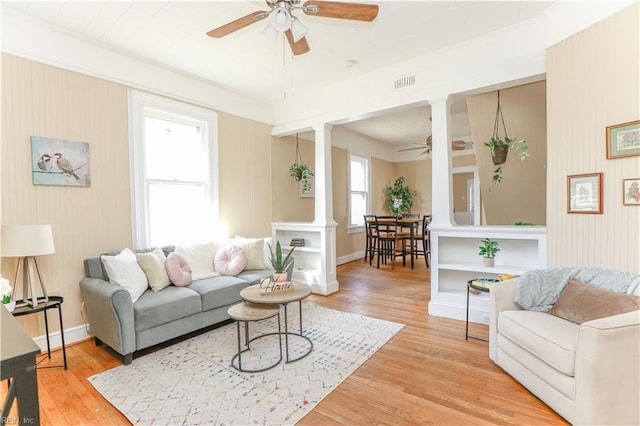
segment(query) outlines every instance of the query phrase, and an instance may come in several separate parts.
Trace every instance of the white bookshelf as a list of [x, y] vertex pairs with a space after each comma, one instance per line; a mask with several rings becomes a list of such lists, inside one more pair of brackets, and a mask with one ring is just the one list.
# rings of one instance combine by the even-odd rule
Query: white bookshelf
[[273, 222], [272, 227], [272, 234], [273, 242], [272, 246], [276, 244], [275, 241], [280, 241], [283, 252], [291, 251], [290, 241], [294, 238], [303, 238], [305, 242], [304, 246], [294, 248], [293, 256], [295, 260], [292, 280], [310, 284], [314, 293], [326, 295], [338, 291], [338, 283], [336, 277], [335, 226], [324, 226], [303, 222]]
[[[546, 226], [463, 226], [443, 227], [431, 226], [431, 299], [429, 303], [429, 315], [465, 320], [466, 314], [466, 285], [469, 280], [481, 277], [496, 278], [498, 274], [522, 275], [526, 271], [546, 267]], [[470, 294], [469, 309], [469, 321], [488, 324], [489, 298], [488, 292], [477, 295]], [[495, 267], [487, 267], [482, 264], [482, 256], [478, 255], [479, 247], [483, 238], [489, 238], [497, 242], [500, 249], [495, 258]]]

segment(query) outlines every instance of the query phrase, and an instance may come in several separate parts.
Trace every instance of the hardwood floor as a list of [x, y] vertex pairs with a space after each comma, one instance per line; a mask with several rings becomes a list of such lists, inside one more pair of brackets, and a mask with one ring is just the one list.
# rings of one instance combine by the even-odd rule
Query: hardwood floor
[[[508, 424], [544, 425], [567, 424], [564, 420], [488, 359], [488, 343], [478, 340], [464, 340], [464, 322], [427, 316], [427, 305], [429, 298], [429, 270], [419, 260], [415, 270], [398, 265], [393, 272], [388, 266], [377, 269], [360, 260], [338, 267], [339, 292], [330, 296], [311, 295], [307, 303], [402, 323], [407, 326], [351, 375], [300, 421], [298, 425], [349, 425], [372, 424], [405, 425], [450, 424], [463, 425]], [[91, 339], [67, 347], [69, 369], [42, 369], [38, 372], [42, 425], [118, 425], [129, 424], [125, 417], [98, 394], [85, 378], [121, 364], [120, 359], [104, 346], [96, 347]], [[473, 324], [470, 328], [471, 335], [487, 338], [487, 326]], [[57, 350], [52, 361], [55, 365], [61, 361], [61, 352]], [[0, 396], [3, 400], [7, 386], [3, 384]]]

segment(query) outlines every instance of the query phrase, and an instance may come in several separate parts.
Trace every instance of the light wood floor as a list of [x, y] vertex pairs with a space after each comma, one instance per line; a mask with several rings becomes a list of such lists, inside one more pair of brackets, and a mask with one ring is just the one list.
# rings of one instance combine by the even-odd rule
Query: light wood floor
[[[313, 295], [306, 301], [321, 306], [403, 323], [407, 326], [341, 384], [300, 421], [299, 425], [355, 425], [368, 424], [409, 425], [444, 424], [467, 425], [502, 424], [545, 425], [568, 424], [559, 416], [488, 359], [488, 343], [477, 340], [464, 340], [464, 322], [427, 316], [427, 305], [429, 298], [429, 271], [420, 260], [415, 270], [397, 265], [393, 272], [387, 265], [379, 270], [359, 260], [338, 267], [339, 292], [328, 297]], [[125, 418], [95, 391], [85, 378], [120, 364], [120, 359], [103, 346], [97, 348], [91, 340], [68, 346], [67, 351], [69, 369], [38, 369], [42, 425], [114, 425], [129, 424]], [[487, 327], [473, 324], [470, 331], [474, 335], [487, 338]], [[61, 352], [56, 350], [52, 362], [61, 362]], [[0, 394], [3, 400], [7, 386], [3, 384]]]

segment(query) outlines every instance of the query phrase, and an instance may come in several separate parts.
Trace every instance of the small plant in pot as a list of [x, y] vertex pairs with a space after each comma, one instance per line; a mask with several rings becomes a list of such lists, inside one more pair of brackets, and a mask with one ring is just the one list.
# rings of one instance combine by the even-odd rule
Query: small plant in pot
[[270, 261], [274, 271], [273, 277], [274, 281], [278, 282], [287, 281], [287, 272], [286, 272], [290, 265], [294, 262], [294, 258], [291, 256], [295, 248], [296, 247], [292, 247], [288, 254], [283, 258], [282, 249], [279, 241], [277, 241], [276, 248], [274, 253], [270, 244], [269, 243], [270, 255]]
[[525, 139], [516, 140], [516, 138], [510, 138], [506, 135], [503, 139], [497, 136], [493, 136], [489, 141], [483, 144], [490, 149], [494, 165], [498, 165], [492, 177], [493, 183], [497, 185], [502, 182], [502, 164], [506, 162], [508, 151], [512, 148], [520, 160], [523, 160], [530, 155], [527, 143]]
[[296, 181], [301, 182], [303, 192], [309, 192], [311, 188], [311, 179], [314, 175], [314, 172], [308, 165], [300, 163], [293, 163], [290, 167], [289, 171], [289, 175]]
[[493, 267], [495, 263], [495, 257], [496, 253], [501, 250], [498, 247], [498, 242], [492, 240], [488, 238], [484, 238], [486, 239], [481, 240], [482, 244], [479, 248], [479, 255], [483, 256], [483, 264], [489, 267]]
[[0, 276], [0, 295], [2, 303], [11, 313], [15, 308], [15, 301], [11, 301], [12, 293], [12, 288], [9, 282], [6, 278]]

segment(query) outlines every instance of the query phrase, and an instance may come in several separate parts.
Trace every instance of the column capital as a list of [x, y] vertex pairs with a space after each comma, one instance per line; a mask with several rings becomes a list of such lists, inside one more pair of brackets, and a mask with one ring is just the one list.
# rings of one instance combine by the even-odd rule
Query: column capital
[[331, 125], [327, 123], [317, 123], [312, 125], [312, 129], [315, 131], [322, 130], [326, 131], [330, 131], [333, 129], [333, 125]]
[[438, 105], [445, 104], [450, 105], [452, 101], [451, 102], [451, 98], [448, 94], [447, 96], [430, 99], [428, 101], [430, 105]]

